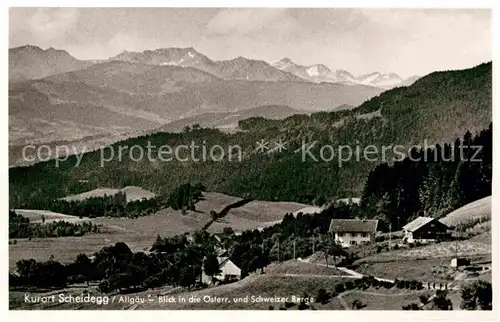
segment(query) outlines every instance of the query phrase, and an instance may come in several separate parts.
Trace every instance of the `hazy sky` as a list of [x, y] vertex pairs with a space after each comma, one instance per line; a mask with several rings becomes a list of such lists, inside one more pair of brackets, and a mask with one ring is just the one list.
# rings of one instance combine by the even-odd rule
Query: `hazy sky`
[[322, 63], [333, 69], [345, 69], [355, 74], [377, 71], [384, 72], [396, 72], [402, 76], [423, 75], [435, 70], [466, 68], [492, 59], [491, 11], [487, 10], [432, 10], [410, 9], [399, 10], [377, 9], [168, 9], [105, 9], [60, 9], [12, 8], [10, 12], [10, 48], [27, 44], [64, 49], [79, 59], [109, 58], [124, 50], [135, 51], [165, 47], [193, 47], [200, 52], [215, 60], [231, 59], [240, 56], [273, 62], [287, 56], [299, 64], [307, 65]]

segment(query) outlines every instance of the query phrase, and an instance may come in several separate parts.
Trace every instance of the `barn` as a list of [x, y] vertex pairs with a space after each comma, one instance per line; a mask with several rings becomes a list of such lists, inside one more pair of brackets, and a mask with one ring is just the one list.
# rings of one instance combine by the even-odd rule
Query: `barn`
[[414, 220], [403, 227], [404, 234], [404, 238], [403, 240], [411, 244], [414, 243], [427, 243], [434, 242], [445, 239], [449, 238], [449, 227], [441, 222], [433, 218], [429, 217], [419, 217]]

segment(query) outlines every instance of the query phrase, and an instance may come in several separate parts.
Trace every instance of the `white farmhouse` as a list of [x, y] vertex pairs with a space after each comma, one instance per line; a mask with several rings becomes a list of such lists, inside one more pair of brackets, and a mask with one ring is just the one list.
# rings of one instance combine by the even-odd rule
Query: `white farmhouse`
[[[241, 277], [241, 269], [237, 266], [227, 257], [217, 257], [219, 264], [220, 273], [214, 276], [214, 279], [221, 281], [235, 280], [239, 280]], [[208, 284], [212, 282], [212, 278], [203, 272], [202, 275], [202, 281]]]
[[348, 247], [354, 245], [363, 244], [372, 242], [375, 238], [376, 233], [378, 224], [378, 220], [354, 219], [332, 219], [329, 230], [334, 236], [335, 241], [344, 247]]

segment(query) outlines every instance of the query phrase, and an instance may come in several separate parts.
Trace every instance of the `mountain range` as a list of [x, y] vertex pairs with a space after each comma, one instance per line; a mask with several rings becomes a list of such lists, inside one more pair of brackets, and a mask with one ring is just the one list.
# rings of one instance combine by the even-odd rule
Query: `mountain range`
[[323, 82], [364, 85], [388, 89], [398, 86], [409, 86], [420, 77], [414, 76], [408, 79], [404, 79], [394, 73], [383, 74], [379, 72], [375, 72], [355, 77], [350, 72], [343, 70], [332, 71], [326, 66], [321, 64], [306, 66], [298, 65], [287, 57], [277, 62], [270, 64], [262, 60], [249, 59], [241, 56], [230, 60], [215, 61], [191, 47], [185, 48], [163, 48], [138, 52], [125, 51], [106, 60], [78, 60], [65, 51], [52, 48], [44, 50], [36, 46], [28, 45], [9, 49], [9, 81], [18, 81], [41, 78], [57, 74], [86, 68], [95, 63], [106, 61], [119, 61], [160, 66], [174, 66], [195, 68], [206, 72], [225, 80], [272, 81], [282, 81], [311, 82], [316, 83]]
[[373, 86], [388, 89], [400, 86], [409, 86], [420, 77], [416, 76], [405, 79], [394, 73], [383, 74], [379, 72], [375, 72], [358, 76], [356, 77], [348, 71], [340, 69], [333, 71], [323, 64], [304, 66], [296, 64], [290, 58], [283, 58], [283, 59], [271, 65], [277, 69], [291, 73], [305, 80], [312, 82], [335, 82], [352, 85], [356, 84]]
[[237, 113], [248, 109], [249, 113], [240, 114], [250, 117], [260, 115], [263, 106], [285, 106], [303, 113], [325, 110], [344, 109], [348, 106], [356, 106], [384, 91], [382, 88], [358, 84], [350, 85], [339, 83], [319, 83], [302, 80], [299, 76], [275, 68], [265, 62], [241, 57], [232, 60], [215, 62], [191, 48], [169, 48], [139, 53], [125, 52], [108, 60], [96, 61], [85, 61], [76, 59], [63, 50], [48, 49], [43, 50], [33, 45], [9, 49], [9, 71], [10, 75], [9, 98], [9, 144], [12, 151], [18, 149], [27, 143], [66, 142], [93, 140], [112, 140], [159, 128], [169, 123], [207, 113]]
[[9, 49], [9, 81], [21, 81], [40, 78], [57, 74], [85, 68], [93, 64], [93, 61], [78, 60], [65, 51], [52, 48], [44, 50], [36, 46], [28, 45]]
[[243, 57], [238, 57], [232, 60], [214, 61], [197, 51], [192, 48], [164, 48], [151, 51], [147, 50], [143, 52], [130, 52], [126, 51], [116, 56], [109, 58], [109, 60], [117, 60], [132, 63], [138, 63], [163, 66], [170, 66], [191, 67], [205, 71], [223, 79], [245, 80], [258, 81], [304, 81], [300, 77], [288, 72], [279, 70], [273, 67], [264, 61], [248, 59]]

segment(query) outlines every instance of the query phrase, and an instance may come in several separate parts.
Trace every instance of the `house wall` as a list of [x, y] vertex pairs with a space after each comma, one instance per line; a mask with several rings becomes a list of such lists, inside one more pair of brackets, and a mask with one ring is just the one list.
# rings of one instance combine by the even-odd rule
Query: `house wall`
[[406, 233], [405, 231], [405, 237], [404, 237], [408, 243], [415, 243], [417, 242], [423, 244], [436, 242], [436, 236], [426, 235], [425, 236], [421, 235], [414, 235], [414, 233], [412, 232], [407, 231]]
[[408, 243], [413, 243], [417, 242], [424, 243], [434, 242], [438, 240], [438, 239], [447, 235], [447, 227], [435, 222], [431, 222], [421, 227], [417, 230], [412, 232], [408, 231], [405, 231], [405, 238]]
[[[225, 277], [234, 277], [238, 279], [242, 278], [241, 277], [241, 269], [236, 266], [232, 261], [228, 260], [224, 261], [226, 262], [221, 263], [219, 269], [220, 269], [220, 273], [219, 274], [214, 276], [214, 278], [218, 280], [223, 280], [227, 278]], [[205, 283], [209, 284], [212, 282], [212, 278], [204, 273], [204, 271], [202, 271], [202, 281]]]
[[348, 232], [344, 232], [346, 233], [335, 233], [335, 240], [343, 246], [346, 247], [366, 243], [370, 243], [373, 239], [373, 234], [371, 233], [361, 233], [353, 232], [355, 233]]
[[241, 276], [241, 269], [236, 266], [233, 262], [228, 260], [223, 263], [220, 267], [221, 273], [215, 277], [219, 279], [223, 279], [227, 276], [234, 276], [238, 278], [242, 277]]

